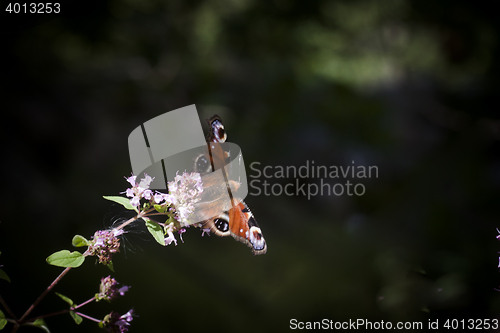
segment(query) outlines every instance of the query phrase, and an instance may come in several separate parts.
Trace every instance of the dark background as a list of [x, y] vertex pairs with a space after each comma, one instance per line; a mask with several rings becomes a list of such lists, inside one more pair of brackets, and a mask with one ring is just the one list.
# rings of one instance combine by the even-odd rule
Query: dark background
[[[249, 175], [255, 175], [248, 166], [255, 160], [265, 165], [303, 165], [309, 160], [318, 165], [377, 165], [380, 177], [362, 181], [367, 188], [364, 196], [257, 196], [246, 198], [268, 241], [268, 254], [253, 257], [249, 248], [231, 239], [201, 236], [199, 230], [189, 229], [180, 245], [162, 248], [140, 226], [126, 235], [125, 248], [115, 259], [115, 278], [132, 288], [127, 295], [111, 304], [97, 303], [81, 310], [99, 319], [113, 309], [124, 313], [133, 306], [139, 316], [132, 323], [131, 332], [204, 331], [274, 332], [288, 330], [292, 317], [300, 321], [366, 319], [374, 321], [418, 321], [479, 318], [499, 318], [500, 302], [497, 244], [498, 204], [500, 185], [500, 127], [497, 102], [499, 83], [499, 18], [493, 1], [310, 1], [286, 0], [260, 1], [110, 0], [62, 3], [62, 14], [8, 14], [4, 10], [9, 2], [1, 0], [1, 54], [2, 164], [0, 235], [1, 263], [13, 282], [0, 281], [0, 293], [19, 317], [62, 269], [45, 264], [45, 257], [56, 251], [70, 248], [74, 233], [90, 237], [95, 230], [109, 227], [117, 218], [126, 216], [120, 208], [103, 199], [101, 195], [116, 195], [128, 187], [123, 177], [131, 174], [127, 138], [132, 130], [152, 117], [195, 103], [204, 120], [217, 112], [224, 120], [230, 141], [241, 146]], [[111, 272], [90, 259], [81, 268], [71, 271], [54, 290], [80, 303], [98, 291], [99, 279]], [[98, 332], [97, 325], [86, 320], [77, 327], [67, 315], [46, 319], [52, 332]], [[38, 315], [65, 308], [65, 303], [51, 292], [32, 315]], [[270, 183], [287, 183], [295, 180], [271, 179]], [[302, 184], [317, 183], [319, 179], [301, 179]]]

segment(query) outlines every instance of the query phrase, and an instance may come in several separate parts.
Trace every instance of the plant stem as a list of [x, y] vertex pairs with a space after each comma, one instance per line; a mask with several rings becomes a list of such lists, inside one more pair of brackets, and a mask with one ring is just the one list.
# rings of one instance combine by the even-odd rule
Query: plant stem
[[49, 314], [38, 316], [30, 319], [26, 321], [28, 322], [33, 322], [39, 319], [41, 319], [57, 315], [61, 314], [66, 313], [72, 310], [71, 307], [70, 309], [66, 309], [55, 312]]
[[28, 309], [19, 320], [19, 323], [22, 323], [31, 312], [38, 304], [48, 293], [69, 271], [72, 267], [68, 267], [63, 270], [63, 271], [48, 287], [36, 300]]
[[123, 229], [123, 228], [136, 220], [140, 219], [140, 218], [144, 217], [150, 212], [156, 209], [154, 207], [145, 211], [141, 211], [139, 214], [134, 217], [131, 218], [116, 228], [116, 230], [118, 230]]
[[86, 315], [79, 312], [75, 312], [79, 315], [80, 315], [80, 316], [93, 321], [99, 323], [102, 321], [97, 319], [96, 319], [92, 317]]
[[0, 302], [3, 306], [7, 312], [13, 319], [17, 321], [17, 318], [13, 313], [1, 296], [0, 297]]
[[11, 332], [12, 333], [18, 332], [17, 331], [20, 326], [18, 322], [16, 321], [14, 324], [14, 326]]
[[32, 318], [28, 321], [32, 322], [38, 319], [40, 319], [44, 318], [61, 314], [66, 313], [70, 311], [73, 311], [91, 302], [96, 300], [95, 297], [93, 297], [88, 300], [78, 305], [72, 307], [68, 309], [66, 309], [48, 314], [39, 316], [34, 318]]
[[93, 297], [88, 300], [80, 304], [73, 307], [72, 309], [75, 310], [91, 302], [97, 300], [95, 299], [97, 298]]
[[143, 217], [145, 214], [142, 213], [144, 212], [140, 212], [138, 215], [131, 218], [116, 228], [116, 230], [119, 230], [123, 228], [134, 221], [138, 219]]

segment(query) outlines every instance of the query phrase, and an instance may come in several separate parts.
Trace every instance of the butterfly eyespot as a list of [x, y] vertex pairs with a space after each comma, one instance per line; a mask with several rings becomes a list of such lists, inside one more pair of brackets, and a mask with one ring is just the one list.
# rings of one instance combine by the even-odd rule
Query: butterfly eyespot
[[214, 224], [217, 229], [222, 232], [227, 232], [229, 229], [229, 224], [226, 220], [220, 219], [219, 218], [214, 220]]
[[[211, 125], [212, 136], [211, 136], [215, 142], [225, 142], [227, 138], [225, 131], [224, 126], [218, 116], [215, 116], [211, 119], [214, 119], [210, 123]], [[218, 117], [216, 119], [214, 117]]]
[[211, 170], [211, 166], [208, 160], [202, 155], [201, 155], [195, 159], [194, 167], [196, 172], [201, 173], [210, 172]]
[[219, 127], [218, 133], [218, 137], [222, 139], [223, 138], [225, 138], [225, 131], [223, 127], [221, 127], [220, 129]]

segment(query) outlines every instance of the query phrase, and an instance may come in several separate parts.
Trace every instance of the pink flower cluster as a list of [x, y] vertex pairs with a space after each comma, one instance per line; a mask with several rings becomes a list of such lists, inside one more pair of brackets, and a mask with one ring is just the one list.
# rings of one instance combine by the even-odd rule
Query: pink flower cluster
[[113, 311], [104, 318], [100, 325], [108, 332], [117, 333], [127, 333], [134, 314], [132, 309], [125, 314], [121, 316], [117, 313]]
[[201, 177], [199, 173], [185, 173], [180, 176], [177, 172], [173, 181], [168, 183], [169, 194], [158, 192], [154, 193], [148, 188], [154, 179], [147, 175], [138, 183], [136, 181], [136, 176], [132, 176], [125, 179], [133, 186], [125, 191], [127, 197], [131, 198], [130, 202], [132, 206], [136, 207], [140, 206], [140, 200], [143, 198], [152, 201], [157, 204], [167, 205], [175, 209], [175, 219], [186, 226], [189, 218], [195, 210], [195, 204], [201, 200], [200, 196], [203, 191], [203, 187]]
[[200, 196], [203, 191], [203, 186], [200, 174], [192, 172], [194, 173], [183, 173], [182, 175], [176, 174], [174, 180], [168, 183], [169, 194], [165, 194], [159, 193], [155, 194], [155, 202], [160, 203], [164, 201], [165, 204], [173, 205], [175, 208], [175, 217], [180, 223], [186, 225], [190, 216], [191, 216], [195, 209], [195, 204], [201, 200]]
[[145, 174], [145, 178], [141, 179], [140, 183], [136, 183], [136, 176], [132, 175], [132, 176], [125, 179], [132, 185], [132, 188], [128, 188], [125, 192], [127, 197], [131, 197], [130, 202], [132, 206], [136, 207], [140, 205], [140, 198], [144, 198], [149, 201], [152, 197], [152, 192], [149, 188], [150, 184], [155, 179]]
[[110, 301], [117, 298], [119, 296], [124, 296], [125, 292], [131, 287], [127, 286], [118, 287], [118, 283], [115, 279], [110, 276], [106, 277], [101, 279], [100, 288], [99, 293], [95, 296], [97, 301], [102, 300]]
[[112, 261], [112, 257], [114, 253], [119, 252], [120, 242], [118, 236], [124, 233], [123, 229], [113, 229], [111, 230], [100, 230], [96, 231], [90, 242], [88, 250], [90, 253], [90, 255], [97, 256], [100, 264], [109, 265]]

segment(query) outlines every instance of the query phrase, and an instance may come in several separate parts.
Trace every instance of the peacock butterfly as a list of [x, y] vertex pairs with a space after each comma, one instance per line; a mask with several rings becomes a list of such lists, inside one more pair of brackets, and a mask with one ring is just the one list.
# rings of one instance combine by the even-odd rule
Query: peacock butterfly
[[[231, 205], [226, 211], [200, 223], [202, 228], [209, 230], [219, 236], [227, 236], [231, 235], [234, 239], [246, 244], [251, 248], [254, 255], [264, 254], [267, 250], [267, 245], [261, 230], [247, 204], [242, 200], [237, 197], [231, 195], [231, 193], [235, 193], [240, 184], [232, 180], [228, 180], [224, 172], [224, 179], [213, 178], [212, 181], [204, 181], [204, 191], [209, 191], [213, 194], [229, 190], [231, 198]], [[222, 121], [219, 116], [215, 115], [206, 121], [209, 123], [209, 132], [207, 136], [207, 144], [209, 145], [208, 154], [201, 154], [194, 159], [194, 170], [202, 174], [206, 174], [210, 170], [216, 170], [224, 167], [229, 157], [229, 151], [224, 150], [223, 143], [227, 140], [227, 135]], [[210, 211], [211, 207], [211, 202], [202, 204], [205, 211]], [[205, 176], [204, 179], [210, 179]]]

